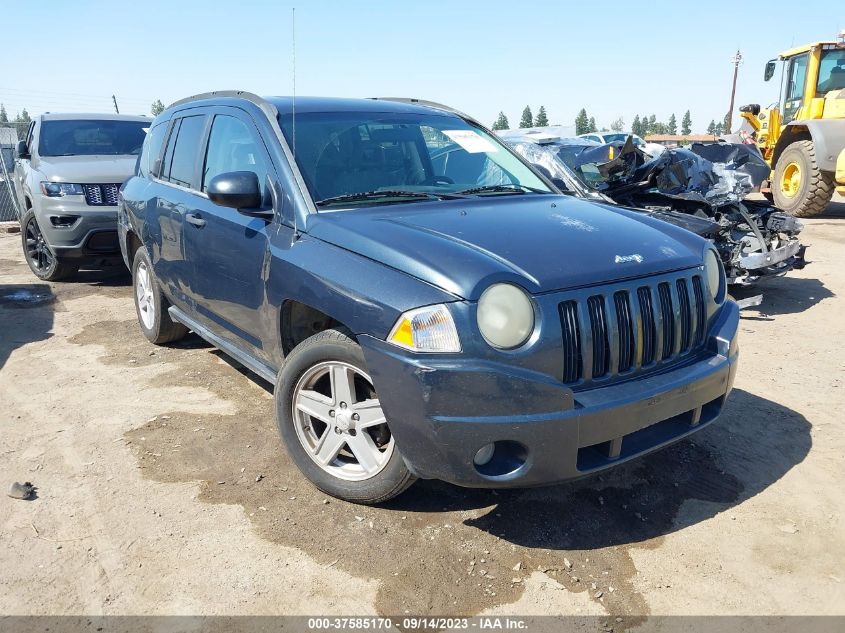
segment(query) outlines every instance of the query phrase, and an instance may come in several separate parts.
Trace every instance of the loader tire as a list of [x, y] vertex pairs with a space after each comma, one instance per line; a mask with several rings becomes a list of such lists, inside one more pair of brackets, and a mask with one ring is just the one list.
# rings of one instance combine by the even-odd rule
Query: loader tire
[[818, 215], [825, 210], [832, 197], [835, 188], [832, 175], [821, 171], [817, 164], [813, 142], [809, 140], [800, 140], [788, 145], [776, 162], [772, 188], [775, 206], [794, 217], [808, 217]]

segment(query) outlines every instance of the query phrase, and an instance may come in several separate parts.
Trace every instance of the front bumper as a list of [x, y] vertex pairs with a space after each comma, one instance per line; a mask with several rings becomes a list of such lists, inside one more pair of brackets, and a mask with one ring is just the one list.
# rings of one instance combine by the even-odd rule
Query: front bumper
[[35, 207], [35, 214], [40, 228], [48, 244], [58, 257], [65, 259], [80, 258], [111, 258], [121, 256], [117, 235], [117, 206], [89, 206], [82, 200], [41, 196]]
[[[410, 470], [420, 478], [434, 478], [469, 487], [516, 487], [548, 484], [582, 476], [617, 465], [678, 440], [712, 423], [721, 411], [734, 380], [738, 355], [735, 345], [740, 311], [731, 301], [722, 310], [710, 329], [705, 355], [667, 371], [593, 389], [574, 392], [550, 376], [519, 367], [457, 356], [413, 355], [372, 337], [359, 337], [370, 372], [392, 432]], [[472, 462], [480, 448], [497, 442], [491, 464], [478, 467]]]

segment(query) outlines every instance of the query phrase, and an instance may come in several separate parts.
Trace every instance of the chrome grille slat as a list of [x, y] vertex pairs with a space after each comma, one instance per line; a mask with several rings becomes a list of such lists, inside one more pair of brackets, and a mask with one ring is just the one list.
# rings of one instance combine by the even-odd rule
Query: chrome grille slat
[[590, 315], [590, 321], [591, 325], [593, 346], [592, 365], [592, 378], [598, 378], [608, 374], [610, 357], [609, 344], [607, 336], [607, 318], [605, 308], [604, 298], [600, 296], [593, 296], [588, 299], [587, 303]]
[[580, 379], [582, 370], [581, 334], [578, 319], [578, 305], [576, 301], [566, 301], [560, 305], [560, 311], [563, 334], [564, 364], [564, 382], [571, 383]]
[[692, 310], [691, 310], [688, 286], [685, 279], [681, 278], [676, 281], [677, 292], [680, 315], [680, 352], [684, 353], [688, 351], [692, 340]]
[[641, 365], [647, 366], [654, 362], [655, 358], [655, 344], [657, 336], [652, 299], [651, 290], [648, 286], [638, 287], [637, 294], [638, 302], [640, 307], [642, 339], [641, 354]]
[[638, 287], [627, 288], [616, 286], [604, 292], [600, 289], [580, 292], [574, 297], [558, 303], [563, 339], [562, 379], [564, 383], [589, 386], [593, 383], [603, 383], [647, 371], [655, 367], [673, 363], [700, 348], [706, 337], [708, 307], [701, 276], [697, 274], [664, 275], [652, 281], [641, 281]]
[[627, 291], [619, 291], [614, 294], [614, 303], [615, 307], [617, 328], [619, 339], [618, 349], [619, 349], [617, 370], [620, 374], [631, 369], [634, 363], [635, 351], [635, 345], [632, 315]]
[[116, 206], [118, 202], [119, 184], [114, 184], [108, 183], [106, 184], [83, 184], [82, 186], [86, 202], [90, 206]]

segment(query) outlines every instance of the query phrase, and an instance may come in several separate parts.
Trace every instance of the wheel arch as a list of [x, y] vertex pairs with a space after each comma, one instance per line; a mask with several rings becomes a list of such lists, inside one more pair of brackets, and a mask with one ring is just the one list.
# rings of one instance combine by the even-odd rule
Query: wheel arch
[[839, 119], [817, 119], [790, 123], [784, 129], [775, 147], [772, 158], [772, 165], [773, 169], [783, 151], [791, 144], [797, 141], [806, 140], [812, 141], [817, 165], [822, 172], [834, 172], [838, 155], [845, 147], [845, 120]]
[[286, 358], [293, 349], [303, 341], [320, 332], [330, 329], [344, 328], [354, 339], [354, 334], [348, 326], [336, 317], [330, 315], [325, 312], [306, 303], [293, 299], [287, 299], [281, 304], [279, 330], [282, 353]]

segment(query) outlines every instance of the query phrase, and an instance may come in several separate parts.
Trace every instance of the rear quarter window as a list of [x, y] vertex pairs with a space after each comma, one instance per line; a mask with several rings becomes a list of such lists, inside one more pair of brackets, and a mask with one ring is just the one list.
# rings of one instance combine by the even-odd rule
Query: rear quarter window
[[156, 125], [148, 132], [144, 144], [138, 167], [138, 175], [144, 177], [151, 175], [157, 175], [153, 173], [156, 162], [160, 157], [165, 134], [168, 127], [166, 121]]
[[185, 117], [175, 123], [169, 139], [160, 177], [174, 184], [189, 188], [198, 189], [198, 160], [200, 152], [200, 144], [202, 140], [205, 127], [206, 117], [202, 115]]

